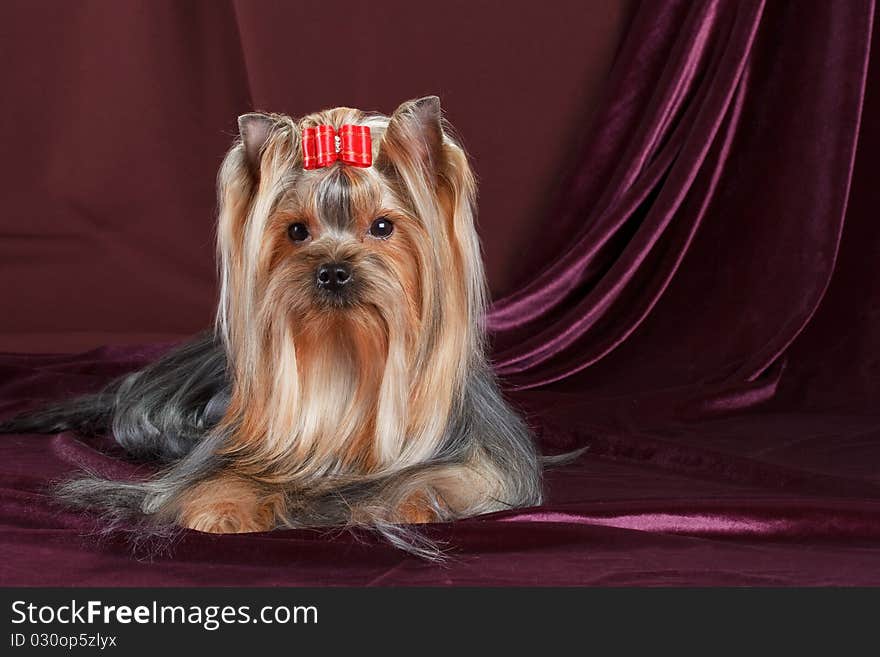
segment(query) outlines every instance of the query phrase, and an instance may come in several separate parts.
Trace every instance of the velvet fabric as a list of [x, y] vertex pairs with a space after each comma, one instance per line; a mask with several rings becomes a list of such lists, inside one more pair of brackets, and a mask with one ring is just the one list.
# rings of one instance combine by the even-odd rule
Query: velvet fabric
[[[303, 530], [218, 537], [188, 531], [147, 560], [134, 559], [125, 531], [97, 539], [94, 519], [52, 506], [43, 486], [81, 466], [119, 478], [143, 474], [144, 466], [127, 462], [108, 437], [14, 436], [0, 439], [0, 573], [5, 584], [54, 585], [344, 585], [783, 585], [880, 584], [880, 302], [878, 192], [873, 172], [880, 154], [880, 128], [872, 120], [880, 109], [880, 60], [871, 51], [874, 2], [779, 2], [670, 0], [640, 4], [619, 50], [592, 132], [541, 222], [533, 243], [522, 255], [520, 287], [496, 301], [489, 319], [497, 370], [547, 452], [590, 446], [575, 464], [549, 470], [545, 505], [425, 528], [448, 545], [450, 560], [443, 565], [425, 563], [366, 537]], [[47, 397], [85, 392], [156, 357], [166, 346], [106, 348], [71, 356], [6, 354], [0, 360], [0, 414]]]
[[[299, 116], [341, 105], [391, 113], [403, 100], [439, 94], [446, 114], [462, 138], [479, 177], [481, 233], [490, 288], [498, 296], [516, 288], [522, 273], [519, 252], [530, 242], [538, 213], [543, 214], [548, 193], [565, 183], [559, 173], [586, 135], [622, 34], [631, 16], [632, 0], [554, 0], [553, 10], [522, 0], [499, 12], [497, 2], [443, 0], [441, 11], [411, 0], [334, 0], [331, 12], [325, 0], [256, 1], [252, 0], [6, 0], [0, 4], [0, 61], [8, 62], [0, 105], [0, 143], [11, 156], [0, 161], [4, 208], [0, 216], [0, 301], [16, 312], [0, 313], [0, 351], [59, 353], [90, 350], [98, 346], [179, 340], [210, 326], [218, 292], [214, 248], [217, 170], [238, 129], [237, 116], [256, 110]], [[515, 157], [507, 145], [528, 117], [534, 145], [528, 158]], [[554, 35], [552, 48], [535, 35]]]

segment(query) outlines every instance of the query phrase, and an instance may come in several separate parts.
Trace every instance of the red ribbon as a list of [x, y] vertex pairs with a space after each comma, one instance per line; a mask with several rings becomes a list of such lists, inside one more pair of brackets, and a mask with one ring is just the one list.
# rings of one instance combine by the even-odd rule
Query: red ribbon
[[331, 125], [317, 125], [319, 126], [302, 128], [303, 169], [314, 169], [328, 166], [338, 160], [346, 164], [361, 167], [369, 167], [372, 163], [372, 152], [370, 128], [366, 126], [352, 125], [342, 125], [337, 133]]

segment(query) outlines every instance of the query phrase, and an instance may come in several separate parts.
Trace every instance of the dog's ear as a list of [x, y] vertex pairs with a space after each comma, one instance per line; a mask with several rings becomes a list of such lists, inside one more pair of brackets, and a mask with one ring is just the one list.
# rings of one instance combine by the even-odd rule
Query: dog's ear
[[424, 167], [426, 171], [436, 174], [440, 167], [440, 159], [442, 155], [443, 135], [440, 99], [435, 95], [405, 102], [398, 107], [391, 117], [382, 140], [376, 165], [379, 169], [393, 167], [396, 162]]
[[261, 152], [276, 121], [271, 116], [260, 113], [248, 113], [239, 117], [238, 122], [241, 139], [243, 145], [247, 165], [249, 170], [254, 177], [259, 177]]

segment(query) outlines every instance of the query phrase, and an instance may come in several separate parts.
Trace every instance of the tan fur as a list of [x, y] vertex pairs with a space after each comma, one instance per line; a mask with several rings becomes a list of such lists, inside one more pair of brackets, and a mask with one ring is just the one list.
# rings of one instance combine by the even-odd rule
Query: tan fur
[[[464, 152], [448, 134], [438, 134], [435, 142], [412, 124], [403, 105], [391, 119], [340, 107], [296, 120], [273, 114], [275, 125], [264, 145], [257, 180], [245, 164], [242, 144], [231, 149], [219, 176], [221, 208], [218, 231], [218, 252], [221, 265], [221, 301], [216, 324], [229, 353], [233, 386], [231, 404], [219, 428], [232, 436], [223, 453], [234, 466], [189, 490], [178, 503], [178, 522], [201, 531], [255, 531], [267, 529], [290, 510], [281, 509], [281, 495], [267, 495], [261, 487], [320, 487], [323, 476], [385, 475], [432, 458], [440, 447], [451, 414], [459, 400], [471, 359], [482, 349], [480, 325], [485, 302], [484, 278], [473, 221], [474, 181]], [[491, 496], [501, 494], [501, 478], [475, 452], [470, 463], [451, 467], [388, 500], [388, 509], [374, 512], [397, 522], [425, 522], [492, 509]], [[299, 136], [304, 126], [327, 124], [337, 127], [351, 123], [371, 126], [375, 165], [365, 170], [338, 163], [315, 171], [302, 171]], [[349, 261], [366, 284], [357, 303], [343, 311], [314, 304], [311, 290], [315, 268], [324, 261]], [[329, 175], [344, 175], [355, 224], [355, 231], [342, 231], [321, 215], [321, 184]], [[396, 224], [393, 239], [382, 241], [365, 236], [372, 220], [386, 215]], [[308, 243], [292, 243], [286, 230], [293, 221], [306, 223], [312, 235]], [[353, 521], [369, 510], [352, 510]]]
[[279, 494], [266, 494], [253, 484], [243, 479], [232, 476], [219, 476], [202, 482], [186, 492], [179, 504], [179, 522], [185, 526], [204, 532], [221, 533], [244, 533], [270, 530], [275, 527], [278, 511], [284, 502]]

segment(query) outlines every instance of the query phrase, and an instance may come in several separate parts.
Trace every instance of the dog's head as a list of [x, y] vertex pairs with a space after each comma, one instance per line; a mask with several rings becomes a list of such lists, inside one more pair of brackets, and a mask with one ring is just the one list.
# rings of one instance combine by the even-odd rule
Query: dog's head
[[[329, 109], [297, 120], [282, 115], [248, 114], [239, 119], [241, 138], [227, 156], [219, 175], [220, 211], [218, 238], [222, 290], [217, 324], [228, 349], [241, 412], [245, 397], [272, 426], [254, 431], [285, 434], [321, 433], [322, 416], [336, 415], [336, 424], [372, 422], [375, 434], [385, 436], [378, 450], [390, 459], [403, 448], [404, 435], [430, 435], [421, 442], [437, 441], [474, 358], [481, 358], [485, 287], [473, 212], [475, 186], [465, 153], [448, 131], [436, 96], [404, 103], [389, 117], [348, 108]], [[337, 135], [349, 126], [368, 127], [371, 143], [366, 161], [350, 164], [340, 160], [313, 169], [304, 162], [304, 129], [330, 126]]]

